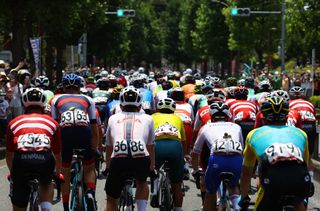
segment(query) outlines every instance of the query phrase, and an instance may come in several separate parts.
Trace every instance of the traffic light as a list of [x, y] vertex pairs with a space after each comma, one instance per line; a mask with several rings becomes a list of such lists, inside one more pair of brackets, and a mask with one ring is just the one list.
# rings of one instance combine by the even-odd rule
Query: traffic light
[[120, 17], [134, 17], [135, 15], [135, 10], [131, 9], [127, 10], [122, 9], [118, 9], [117, 12], [117, 16]]
[[251, 12], [250, 8], [231, 8], [230, 13], [232, 16], [250, 16], [250, 12]]

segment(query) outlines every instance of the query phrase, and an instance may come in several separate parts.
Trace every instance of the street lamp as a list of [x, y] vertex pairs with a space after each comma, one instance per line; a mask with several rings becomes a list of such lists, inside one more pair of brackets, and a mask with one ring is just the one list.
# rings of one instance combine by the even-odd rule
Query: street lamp
[[217, 0], [211, 0], [211, 2], [220, 4], [226, 7], [230, 7], [229, 6], [227, 3]]

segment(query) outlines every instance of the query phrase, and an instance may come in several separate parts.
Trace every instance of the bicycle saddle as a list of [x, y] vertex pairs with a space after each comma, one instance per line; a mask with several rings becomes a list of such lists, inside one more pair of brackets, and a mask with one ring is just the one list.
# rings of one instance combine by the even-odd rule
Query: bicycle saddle
[[73, 152], [74, 154], [80, 156], [84, 156], [86, 154], [86, 150], [84, 149], [74, 149]]
[[221, 180], [223, 181], [227, 180], [225, 181], [229, 181], [233, 178], [234, 174], [231, 172], [221, 172], [220, 175]]

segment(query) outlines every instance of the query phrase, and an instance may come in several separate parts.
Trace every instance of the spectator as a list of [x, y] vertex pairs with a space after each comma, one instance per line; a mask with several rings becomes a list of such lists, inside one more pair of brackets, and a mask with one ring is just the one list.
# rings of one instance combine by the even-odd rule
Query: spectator
[[310, 70], [307, 70], [307, 73], [302, 75], [302, 80], [301, 87], [305, 90], [307, 99], [309, 99], [312, 93], [311, 94], [312, 90], [312, 81], [311, 77]]
[[0, 146], [4, 146], [5, 144], [5, 134], [7, 129], [9, 109], [9, 104], [7, 100], [5, 99], [6, 93], [1, 91], [0, 94]]
[[12, 94], [10, 96], [9, 94], [10, 104], [10, 108], [12, 112], [12, 118], [14, 118], [22, 114], [23, 113], [23, 109], [21, 101], [21, 97], [23, 92], [23, 85], [18, 82], [16, 78], [11, 78], [9, 84], [9, 88], [8, 92]]
[[283, 90], [288, 91], [290, 87], [290, 79], [287, 73], [288, 72], [284, 72], [282, 75], [282, 89], [285, 89]]

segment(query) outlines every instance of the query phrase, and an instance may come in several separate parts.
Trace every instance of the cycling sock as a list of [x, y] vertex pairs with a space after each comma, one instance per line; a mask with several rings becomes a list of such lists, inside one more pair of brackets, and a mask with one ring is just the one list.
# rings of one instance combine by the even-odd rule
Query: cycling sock
[[231, 194], [230, 199], [232, 203], [234, 211], [235, 210], [240, 210], [240, 206], [238, 205], [239, 199], [240, 196], [236, 194], [233, 195], [232, 196]]
[[41, 207], [41, 211], [51, 211], [52, 209], [52, 203], [51, 203], [48, 201], [43, 201], [43, 203], [42, 201], [40, 205]]
[[158, 178], [155, 178], [153, 184], [154, 182], [154, 184], [152, 192], [153, 195], [156, 195], [158, 191]]
[[137, 201], [136, 199], [137, 206], [137, 210], [140, 211], [146, 211], [147, 210], [147, 206], [148, 202], [147, 200], [139, 199]]
[[204, 191], [205, 192], [201, 192], [201, 196], [202, 202], [204, 205], [205, 196], [206, 192]]
[[91, 189], [87, 189], [86, 193], [89, 197], [90, 194], [94, 199], [95, 197], [95, 191]]
[[174, 209], [172, 210], [177, 211], [182, 211], [182, 208], [180, 207], [174, 207]]

